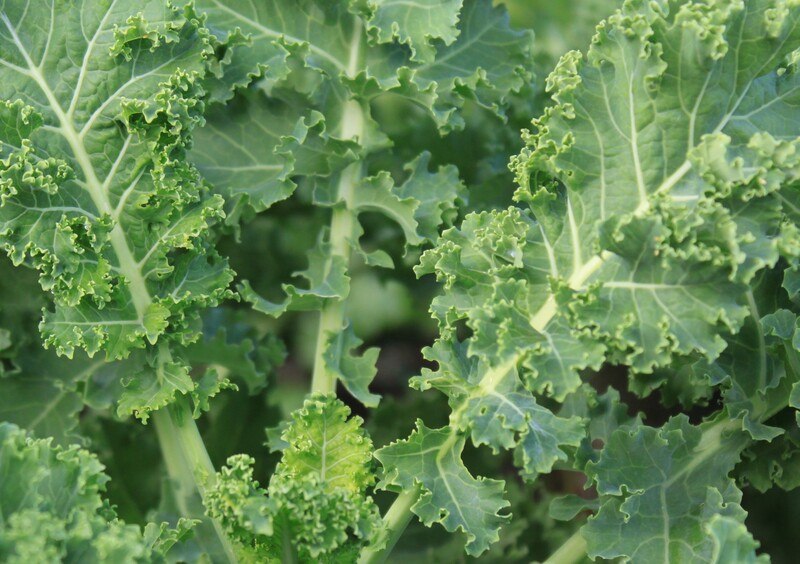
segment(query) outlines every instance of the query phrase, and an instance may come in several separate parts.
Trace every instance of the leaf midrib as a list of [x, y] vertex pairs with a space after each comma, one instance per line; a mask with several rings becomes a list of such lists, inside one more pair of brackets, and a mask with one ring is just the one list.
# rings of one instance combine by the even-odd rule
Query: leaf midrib
[[4, 12], [0, 17], [11, 35], [18, 50], [24, 59], [28, 68], [27, 73], [41, 89], [59, 122], [59, 130], [69, 145], [85, 179], [85, 187], [94, 204], [101, 213], [107, 214], [114, 219], [114, 226], [109, 233], [109, 239], [119, 262], [119, 270], [128, 281], [132, 299], [137, 313], [139, 323], [141, 323], [152, 300], [141, 272], [138, 267], [120, 223], [96, 173], [82, 139], [71, 121], [62, 108], [41, 72], [20, 40], [16, 30]]

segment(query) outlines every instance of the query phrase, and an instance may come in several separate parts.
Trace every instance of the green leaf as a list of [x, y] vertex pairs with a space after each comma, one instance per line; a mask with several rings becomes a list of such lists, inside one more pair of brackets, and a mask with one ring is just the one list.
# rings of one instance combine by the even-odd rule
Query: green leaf
[[567, 495], [553, 500], [550, 505], [548, 515], [556, 520], [563, 521], [570, 521], [583, 511], [590, 510], [597, 511], [600, 506], [598, 500], [587, 499], [574, 495]]
[[193, 534], [193, 527], [199, 522], [195, 520], [180, 518], [176, 524], [174, 529], [169, 527], [167, 523], [158, 524], [150, 522], [144, 528], [143, 534], [145, 542], [150, 546], [155, 553], [164, 554], [177, 545], [190, 538]]
[[213, 304], [227, 295], [226, 288], [232, 277], [224, 261], [206, 243], [208, 226], [221, 216], [221, 199], [209, 196], [196, 171], [183, 160], [190, 132], [201, 119], [203, 93], [198, 83], [211, 50], [205, 33], [190, 7], [180, 12], [156, 1], [144, 3], [91, 3], [76, 9], [72, 4], [55, 1], [5, 4], [0, 19], [2, 55], [0, 69], [0, 192], [0, 229], [3, 244], [15, 264], [25, 262], [39, 269], [41, 286], [52, 293], [55, 308], [45, 313], [42, 330], [46, 343], [68, 357], [79, 347], [91, 354], [103, 350], [109, 358], [124, 358], [131, 350], [165, 338], [179, 341], [190, 337], [195, 306]]
[[765, 563], [769, 562], [769, 557], [765, 555], [757, 556], [755, 552], [759, 547], [759, 543], [755, 541], [744, 525], [732, 518], [717, 515], [712, 518], [707, 526], [708, 532], [712, 535], [714, 546], [710, 562], [715, 563], [736, 562], [754, 564], [758, 562]]
[[238, 391], [238, 386], [226, 377], [220, 374], [214, 369], [208, 369], [196, 383], [190, 394], [194, 406], [192, 412], [193, 418], [199, 418], [202, 413], [210, 410], [210, 400], [224, 390], [229, 390]]
[[[0, 313], [0, 324], [15, 328], [13, 333], [0, 330], [6, 340], [2, 349], [2, 369], [0, 373], [0, 420], [12, 423], [40, 438], [52, 438], [54, 443], [63, 446], [70, 444], [86, 444], [86, 439], [78, 430], [79, 417], [86, 406], [98, 410], [107, 410], [122, 392], [121, 378], [132, 371], [138, 371], [141, 360], [136, 353], [124, 360], [112, 363], [77, 352], [73, 359], [67, 362], [53, 351], [43, 350], [36, 327], [45, 296], [35, 290], [36, 276], [33, 270], [15, 268], [8, 262], [2, 268], [2, 291], [16, 298], [12, 301], [6, 301]], [[25, 287], [29, 290], [32, 283], [34, 289], [22, 296], [17, 293], [19, 288]]]
[[148, 523], [143, 534], [139, 526], [128, 524], [117, 518], [112, 507], [102, 496], [109, 478], [103, 472], [103, 467], [94, 455], [76, 446], [65, 448], [52, 445], [50, 439], [34, 439], [14, 425], [0, 422], [0, 466], [3, 470], [3, 479], [0, 483], [0, 508], [4, 517], [0, 529], [0, 557], [4, 562], [88, 560], [92, 561], [163, 562], [168, 551], [190, 532], [193, 522], [181, 519], [174, 530], [163, 524]]
[[414, 246], [422, 243], [423, 239], [417, 234], [418, 226], [415, 216], [415, 212], [419, 204], [417, 200], [408, 197], [404, 198], [398, 195], [394, 189], [394, 183], [388, 172], [382, 171], [377, 175], [362, 179], [360, 183], [356, 188], [354, 196], [349, 204], [355, 213], [366, 212], [379, 212], [395, 221], [403, 231], [407, 244]]
[[549, 259], [548, 243], [541, 228], [526, 214], [513, 207], [509, 210], [468, 215], [459, 229], [446, 230], [436, 248], [425, 252], [415, 270], [418, 274], [435, 273], [438, 280], [444, 283], [445, 293], [434, 299], [431, 310], [439, 322], [444, 339], [450, 339], [458, 321], [465, 317], [475, 336], [468, 340], [468, 354], [476, 355], [489, 367], [500, 367], [512, 357], [523, 360], [520, 378], [531, 391], [547, 391], [560, 400], [579, 386], [578, 372], [588, 367], [597, 368], [602, 361], [603, 343], [583, 331], [575, 331], [557, 310], [546, 326], [534, 327], [531, 320], [538, 312], [546, 308], [552, 264]]
[[275, 515], [276, 533], [269, 541], [272, 555], [281, 555], [297, 551], [305, 561], [316, 561], [327, 558], [337, 563], [339, 554], [345, 554], [343, 562], [353, 561], [356, 552], [375, 536], [381, 525], [380, 515], [374, 501], [361, 493], [354, 494], [344, 489], [327, 490], [317, 477], [309, 475], [297, 478], [289, 478], [284, 475], [278, 475], [270, 481], [269, 493]]
[[502, 449], [515, 449], [515, 460], [526, 479], [533, 480], [541, 473], [549, 473], [556, 461], [567, 461], [566, 447], [578, 447], [585, 435], [583, 421], [579, 418], [558, 418], [549, 410], [539, 405], [533, 395], [524, 388], [518, 380], [515, 366], [506, 366], [506, 373], [496, 372], [496, 379], [481, 383], [482, 376], [487, 373], [487, 367], [475, 358], [469, 358], [463, 345], [449, 345], [439, 342], [425, 352], [425, 359], [438, 362], [439, 367], [436, 372], [424, 368], [421, 376], [412, 380], [411, 385], [422, 390], [434, 387], [448, 395], [453, 412], [451, 423], [454, 427], [469, 432], [475, 445], [487, 444], [496, 452]]
[[740, 479], [759, 492], [764, 492], [776, 486], [786, 491], [790, 491], [800, 486], [800, 438], [795, 427], [782, 435], [775, 438], [769, 442], [763, 441], [750, 446], [743, 452], [743, 460], [737, 467], [737, 473]]
[[226, 464], [217, 474], [216, 483], [209, 490], [203, 501], [210, 516], [220, 521], [227, 531], [241, 542], [252, 542], [255, 535], [271, 535], [273, 531], [272, 520], [268, 512], [268, 503], [265, 497], [266, 492], [253, 477], [254, 459], [247, 455], [234, 455], [227, 459]]
[[498, 513], [509, 504], [503, 497], [503, 482], [485, 478], [474, 478], [460, 460], [465, 441], [449, 428], [429, 429], [418, 419], [416, 428], [407, 439], [397, 441], [376, 451], [375, 456], [384, 467], [384, 475], [377, 487], [399, 492], [419, 487], [421, 494], [411, 509], [427, 527], [437, 522], [450, 532], [460, 529], [467, 535], [465, 550], [469, 555], [478, 556], [498, 540], [498, 530], [508, 518]]
[[426, 0], [411, 3], [398, 0], [372, 0], [367, 4], [371, 10], [369, 20], [369, 29], [374, 35], [378, 43], [391, 43], [396, 37], [398, 42], [408, 44], [412, 52], [412, 61], [429, 62], [437, 55], [433, 40], [439, 40], [445, 45], [451, 45], [457, 38], [459, 31], [456, 27], [463, 0]]
[[[462, 201], [465, 187], [458, 177], [457, 169], [453, 166], [441, 167], [434, 173], [428, 172], [429, 153], [423, 153], [404, 167], [409, 174], [402, 185], [396, 186], [388, 171], [382, 171], [375, 175], [361, 179], [360, 183], [354, 188], [354, 193], [345, 204], [356, 215], [363, 212], [379, 212], [396, 223], [402, 228], [407, 246], [419, 246], [425, 243], [433, 243], [439, 234], [440, 226], [452, 223], [457, 210], [456, 203]], [[357, 242], [362, 232], [356, 225], [350, 239]]]
[[691, 425], [684, 415], [672, 419], [661, 429], [643, 426], [632, 429], [623, 428], [612, 434], [597, 463], [589, 463], [588, 470], [600, 495], [600, 508], [583, 529], [590, 557], [614, 558], [625, 557], [634, 561], [650, 559], [673, 561], [710, 561], [715, 545], [714, 539], [707, 529], [718, 516], [742, 523], [745, 513], [740, 506], [741, 494], [728, 475], [737, 461], [742, 447], [741, 433], [734, 431], [736, 423], [724, 420], [708, 424], [702, 429]]
[[348, 418], [351, 410], [333, 396], [313, 395], [292, 415], [291, 420], [283, 429], [281, 438], [287, 445], [266, 491], [253, 479], [253, 459], [245, 455], [231, 457], [226, 468], [221, 471], [206, 503], [210, 513], [219, 518], [230, 534], [239, 542], [243, 557], [249, 555], [260, 561], [293, 557], [306, 561], [330, 558], [334, 562], [345, 553], [350, 560], [354, 557], [353, 553], [376, 534], [379, 528], [380, 518], [377, 507], [364, 491], [375, 481], [370, 465], [372, 457], [372, 443], [361, 426], [362, 420], [358, 417]]
[[[145, 364], [138, 373], [128, 375], [123, 381], [124, 391], [119, 400], [116, 413], [121, 417], [133, 415], [145, 423], [149, 420], [150, 413], [168, 405], [174, 401], [177, 396], [189, 394], [194, 392], [196, 385], [189, 374], [189, 368], [184, 364], [179, 362], [163, 361], [159, 359]], [[196, 393], [203, 395], [208, 395], [208, 381], [203, 388]]]
[[218, 325], [216, 318], [204, 328], [204, 337], [184, 348], [182, 353], [193, 366], [204, 366], [208, 369], [213, 369], [245, 384], [249, 394], [254, 395], [266, 386], [271, 375], [284, 361], [287, 354], [284, 343], [271, 333], [258, 340], [250, 337], [249, 331], [243, 335], [239, 334], [238, 327], [232, 324], [230, 317], [222, 317]]
[[403, 167], [410, 174], [403, 184], [397, 187], [396, 192], [400, 198], [412, 198], [419, 203], [414, 212], [414, 218], [418, 224], [417, 231], [420, 237], [432, 243], [438, 238], [441, 226], [449, 227], [455, 219], [458, 207], [467, 200], [466, 189], [459, 177], [457, 168], [451, 165], [441, 166], [434, 172], [429, 172], [430, 153], [424, 152]]
[[374, 347], [367, 349], [360, 355], [354, 355], [353, 351], [362, 345], [363, 341], [356, 336], [350, 324], [338, 331], [328, 333], [323, 358], [327, 369], [335, 375], [352, 395], [367, 407], [376, 407], [380, 399], [380, 395], [369, 392], [369, 385], [375, 377], [377, 371], [376, 364], [380, 349]]
[[58, 382], [46, 377], [36, 378], [13, 377], [0, 380], [0, 388], [4, 399], [0, 400], [0, 420], [26, 426], [38, 437], [52, 437], [60, 444], [75, 442], [78, 436], [75, 432], [78, 422], [78, 416], [84, 406], [81, 396], [72, 387], [65, 387]]
[[335, 139], [328, 134], [324, 116], [297, 103], [266, 98], [261, 91], [246, 91], [225, 106], [215, 105], [207, 115], [205, 125], [197, 130], [194, 136], [195, 142], [188, 156], [208, 181], [230, 202], [241, 200], [257, 212], [263, 211], [275, 203], [289, 197], [297, 187], [292, 177], [327, 176], [342, 168], [351, 161], [357, 146], [354, 142]]
[[472, 99], [482, 106], [502, 116], [510, 94], [521, 90], [531, 79], [531, 63], [532, 34], [528, 31], [512, 30], [506, 10], [483, 0], [465, 0], [459, 19], [457, 40], [447, 45], [437, 46], [435, 59], [418, 66], [410, 66], [410, 80], [416, 92], [407, 87], [401, 87], [401, 94], [410, 94], [423, 100], [429, 95], [433, 100], [429, 110], [442, 130], [463, 127], [463, 119], [452, 110], [461, 106], [465, 99]]
[[223, 66], [226, 81], [233, 85], [240, 85], [268, 70], [271, 81], [279, 81], [288, 75], [291, 65], [290, 57], [299, 57], [309, 68], [335, 76], [346, 69], [349, 52], [349, 39], [353, 33], [354, 19], [343, 3], [327, 4], [313, 0], [300, 3], [272, 0], [253, 4], [243, 0], [235, 0], [224, 3], [216, 0], [201, 0], [196, 3], [197, 9], [207, 15], [207, 24], [214, 35], [223, 43], [232, 44], [233, 52]]
[[320, 309], [326, 302], [343, 300], [348, 295], [350, 278], [347, 273], [347, 265], [343, 257], [331, 254], [329, 242], [319, 241], [316, 247], [308, 252], [309, 267], [305, 270], [294, 274], [308, 280], [308, 288], [302, 288], [289, 284], [284, 284], [283, 289], [286, 294], [285, 300], [281, 303], [274, 303], [267, 300], [256, 293], [246, 280], [239, 287], [239, 292], [244, 300], [250, 302], [255, 310], [277, 318], [287, 311], [304, 311]]
[[341, 401], [329, 396], [315, 395], [305, 401], [302, 408], [292, 413], [291, 420], [281, 438], [290, 446], [283, 451], [283, 457], [276, 472], [287, 477], [296, 478], [311, 475], [319, 479], [320, 483], [327, 492], [341, 489], [353, 492], [363, 492], [374, 480], [369, 464], [372, 458], [372, 442], [362, 428], [363, 420], [357, 416], [349, 418], [350, 410]]
[[606, 392], [599, 394], [590, 384], [583, 384], [579, 390], [567, 397], [558, 413], [560, 417], [579, 417], [588, 421], [587, 435], [575, 456], [575, 467], [583, 470], [585, 463], [591, 460], [596, 462], [600, 453], [591, 445], [600, 443], [606, 444], [613, 432], [622, 427], [634, 428], [641, 424], [641, 413], [630, 413], [627, 405], [621, 401], [620, 393], [612, 387], [608, 388]]
[[732, 332], [740, 327], [748, 313], [745, 305], [743, 285], [731, 281], [729, 275], [714, 264], [688, 257], [681, 257], [679, 265], [664, 259], [660, 243], [670, 237], [670, 233], [658, 220], [634, 220], [626, 225], [614, 225], [610, 220], [607, 224], [609, 234], [602, 233], [601, 247], [613, 253], [616, 260], [599, 268], [587, 283], [597, 279], [602, 285], [600, 290], [574, 308], [581, 324], [595, 328], [599, 334], [606, 336], [613, 351], [622, 351], [618, 356], [638, 372], [649, 373], [653, 367], [667, 365], [674, 354], [686, 354], [697, 351], [713, 361], [725, 347], [725, 340], [718, 334], [726, 330]]

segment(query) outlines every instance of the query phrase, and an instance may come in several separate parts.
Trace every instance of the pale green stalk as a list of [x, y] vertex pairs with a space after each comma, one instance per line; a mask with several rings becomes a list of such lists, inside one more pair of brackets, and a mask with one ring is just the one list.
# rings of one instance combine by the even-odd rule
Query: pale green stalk
[[586, 541], [578, 530], [552, 554], [543, 564], [575, 564], [581, 562], [587, 558], [586, 549]]
[[[153, 420], [167, 471], [172, 483], [175, 502], [182, 516], [196, 518], [204, 514], [202, 501], [206, 493], [216, 480], [216, 473], [194, 420], [185, 402], [181, 401], [153, 413]], [[201, 530], [195, 536], [200, 543], [218, 547], [218, 550], [207, 550], [210, 554], [223, 553], [227, 562], [236, 564], [237, 560], [233, 547], [217, 520], [210, 519], [212, 533], [211, 538]]]
[[[337, 190], [337, 205], [333, 208], [329, 233], [330, 253], [326, 263], [326, 271], [331, 269], [335, 257], [341, 257], [347, 265], [351, 256], [350, 239], [353, 229], [353, 215], [349, 207], [356, 186], [363, 176], [363, 162], [354, 162], [344, 169], [338, 177]], [[343, 329], [345, 315], [345, 303], [341, 301], [331, 301], [324, 306], [320, 314], [317, 334], [311, 391], [332, 394], [336, 391], [337, 375], [326, 366], [324, 355], [328, 336]], [[347, 100], [344, 104], [339, 133], [341, 139], [356, 139], [363, 143], [364, 133], [364, 111], [360, 103], [354, 100]], [[348, 76], [355, 77], [361, 67], [362, 57], [361, 49], [362, 33], [361, 19], [356, 17], [353, 32], [347, 70]]]
[[358, 564], [379, 564], [385, 561], [400, 538], [413, 517], [411, 508], [416, 502], [419, 496], [419, 490], [416, 488], [400, 494], [387, 512], [383, 519], [385, 528], [384, 533], [385, 543], [379, 550], [371, 545], [366, 547], [360, 554]]

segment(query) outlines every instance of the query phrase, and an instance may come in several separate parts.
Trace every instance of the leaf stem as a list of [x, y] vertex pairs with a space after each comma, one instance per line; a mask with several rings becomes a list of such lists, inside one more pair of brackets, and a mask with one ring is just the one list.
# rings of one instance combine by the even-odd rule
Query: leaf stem
[[290, 532], [290, 527], [285, 522], [281, 529], [281, 534], [282, 538], [281, 542], [283, 550], [281, 564], [296, 564], [300, 561], [297, 553], [297, 549], [294, 545]]
[[[332, 269], [334, 257], [338, 256], [345, 258], [345, 264], [349, 263], [350, 254], [349, 239], [353, 229], [353, 215], [347, 203], [351, 198], [354, 188], [363, 173], [361, 163], [352, 163], [340, 175], [338, 186], [338, 199], [344, 203], [333, 209], [329, 236], [330, 248], [330, 254], [326, 262], [326, 270]], [[335, 393], [337, 377], [335, 373], [328, 368], [324, 358], [324, 354], [327, 348], [327, 342], [330, 334], [340, 331], [344, 327], [345, 304], [341, 301], [326, 303], [321, 312], [318, 326], [311, 391], [329, 394]], [[357, 112], [361, 116], [361, 110], [356, 103], [350, 102], [358, 107]]]
[[[188, 406], [184, 400], [153, 412], [153, 419], [167, 471], [173, 485], [175, 502], [180, 513], [185, 517], [198, 518], [205, 513], [201, 502], [209, 488], [216, 481], [216, 473]], [[209, 545], [208, 553], [224, 555], [225, 562], [236, 563], [237, 559], [232, 545], [217, 520], [206, 520], [210, 527], [195, 536], [200, 543]]]
[[547, 559], [543, 564], [572, 564], [580, 562], [586, 559], [587, 555], [586, 550], [586, 541], [578, 530], [552, 554]]
[[420, 493], [418, 487], [399, 494], [383, 518], [385, 530], [379, 545], [375, 547], [375, 543], [366, 547], [360, 554], [358, 564], [379, 564], [385, 561], [402, 535], [413, 516], [411, 509], [418, 499]]
[[[332, 268], [334, 257], [342, 257], [348, 265], [351, 253], [350, 241], [353, 231], [354, 214], [350, 208], [354, 190], [363, 175], [363, 161], [358, 161], [345, 168], [338, 177], [336, 205], [333, 207], [329, 235], [330, 253], [325, 266], [327, 272]], [[328, 369], [324, 357], [329, 335], [341, 330], [344, 326], [345, 304], [341, 301], [332, 301], [324, 306], [320, 314], [316, 343], [311, 391], [329, 394], [335, 393], [337, 377], [335, 373]], [[365, 129], [365, 121], [364, 110], [358, 101], [350, 99], [344, 102], [339, 131], [341, 139], [357, 139], [363, 144]], [[356, 76], [362, 65], [361, 43], [363, 30], [360, 17], [355, 17], [349, 57], [346, 73], [351, 78]]]

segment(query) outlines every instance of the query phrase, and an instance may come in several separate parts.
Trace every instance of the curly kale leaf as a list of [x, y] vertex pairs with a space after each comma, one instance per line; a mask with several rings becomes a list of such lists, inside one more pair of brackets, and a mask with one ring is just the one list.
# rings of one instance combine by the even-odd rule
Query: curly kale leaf
[[[542, 396], [546, 421], [564, 421], [551, 407], [566, 400], [569, 412], [588, 413], [588, 409], [575, 409], [584, 377], [607, 363], [624, 365], [644, 390], [658, 387], [682, 370], [683, 387], [719, 387], [725, 407], [698, 427], [680, 418], [659, 429], [637, 426], [604, 434], [602, 449], [589, 446], [597, 430], [558, 425], [549, 450], [535, 458], [546, 472], [552, 461], [565, 458], [592, 476], [604, 502], [583, 531], [592, 557], [714, 560], [716, 534], [728, 534], [721, 517], [741, 521], [740, 496], [731, 475], [749, 441], [770, 439], [784, 432], [764, 421], [791, 402], [789, 392], [798, 375], [784, 365], [783, 345], [772, 346], [760, 319], [786, 297], [777, 283], [760, 280], [797, 261], [798, 100], [796, 52], [800, 45], [800, 6], [772, 0], [745, 2], [648, 2], [631, 0], [599, 26], [587, 54], [567, 53], [547, 81], [554, 103], [525, 135], [528, 147], [511, 162], [520, 186], [516, 194], [519, 207], [470, 215], [422, 256], [418, 274], [434, 273], [445, 288], [431, 308], [443, 334], [431, 357], [440, 367], [416, 381], [421, 388], [436, 387], [448, 396], [453, 410], [447, 446], [463, 443], [468, 432], [475, 443], [518, 450], [526, 435], [511, 410]], [[381, 457], [395, 483], [411, 483], [420, 471]], [[639, 471], [653, 465], [653, 483], [638, 483], [636, 471], [610, 481], [598, 469]], [[444, 499], [446, 487], [434, 481], [423, 485], [426, 499]], [[471, 534], [484, 539], [497, 528], [493, 522], [474, 526]], [[425, 454], [434, 460], [444, 460], [449, 451], [442, 446]], [[537, 420], [537, 409], [528, 407], [531, 423]], [[437, 509], [452, 518], [444, 502]], [[503, 418], [486, 420], [496, 410]], [[495, 486], [482, 487], [486, 497]], [[573, 461], [571, 448], [580, 445]]]
[[65, 448], [51, 445], [51, 439], [33, 439], [24, 431], [9, 423], [0, 423], [0, 465], [4, 477], [0, 484], [0, 507], [3, 517], [0, 527], [0, 558], [5, 562], [20, 563], [34, 561], [163, 562], [168, 551], [190, 533], [193, 521], [181, 519], [174, 530], [165, 524], [150, 523], [144, 529], [125, 523], [116, 517], [113, 509], [102, 495], [109, 478], [103, 472], [103, 467], [94, 455], [76, 446]]
[[0, 187], [0, 240], [14, 262], [30, 264], [39, 270], [41, 286], [52, 294], [53, 306], [45, 313], [41, 328], [46, 343], [68, 357], [79, 347], [91, 355], [101, 350], [110, 358], [124, 358], [134, 349], [162, 340], [184, 342], [194, 337], [198, 306], [213, 305], [226, 295], [232, 276], [225, 263], [209, 245], [208, 227], [222, 216], [222, 199], [209, 194], [194, 167], [185, 158], [190, 132], [202, 119], [204, 93], [199, 85], [212, 49], [207, 34], [192, 9], [178, 10], [159, 2], [80, 3], [52, 0], [44, 2], [4, 2], [0, 7]]
[[244, 455], [231, 457], [226, 468], [219, 473], [217, 483], [207, 497], [206, 504], [209, 514], [219, 519], [233, 538], [237, 539], [242, 554], [269, 561], [280, 561], [285, 557], [299, 558], [303, 561], [335, 561], [349, 553], [351, 559], [360, 546], [376, 537], [380, 529], [380, 516], [376, 505], [365, 492], [375, 480], [371, 465], [372, 443], [361, 426], [363, 421], [358, 417], [348, 418], [349, 410], [342, 402], [330, 396], [312, 395], [282, 429], [281, 439], [285, 444], [283, 455], [266, 490], [253, 479], [253, 459]]

